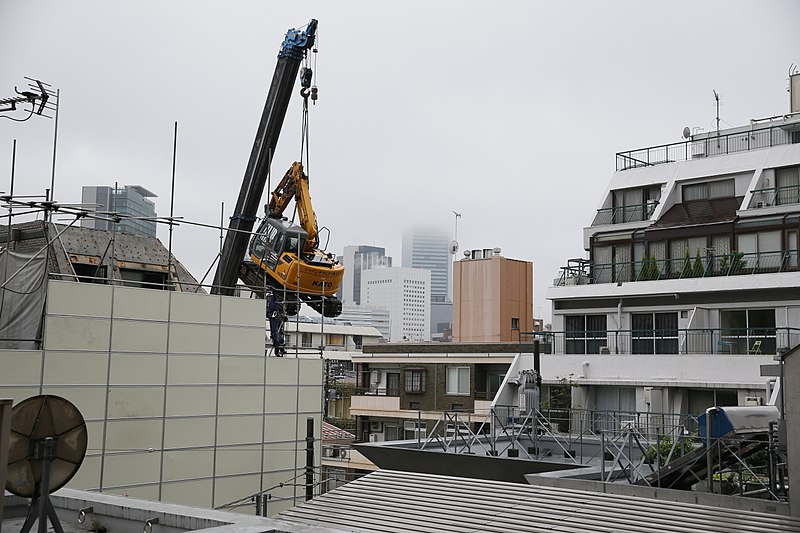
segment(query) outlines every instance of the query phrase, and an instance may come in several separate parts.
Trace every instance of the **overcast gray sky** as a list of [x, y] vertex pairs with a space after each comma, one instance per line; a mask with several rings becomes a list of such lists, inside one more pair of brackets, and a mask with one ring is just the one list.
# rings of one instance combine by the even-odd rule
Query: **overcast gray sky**
[[[461, 249], [501, 246], [504, 256], [535, 262], [535, 314], [551, 316], [545, 292], [567, 258], [584, 256], [581, 228], [590, 224], [614, 169], [614, 152], [678, 141], [684, 126], [714, 129], [713, 88], [721, 95], [722, 127], [788, 111], [787, 77], [790, 64], [800, 62], [800, 1], [545, 2], [389, 2], [141, 1], [133, 2], [0, 0], [0, 98], [10, 96], [25, 76], [38, 77], [61, 90], [55, 200], [78, 203], [81, 185], [140, 184], [155, 192], [159, 215], [169, 214], [173, 121], [179, 121], [175, 216], [217, 225], [222, 201], [228, 217], [234, 206], [284, 32], [313, 18], [319, 19], [317, 78], [321, 98], [311, 110], [311, 190], [320, 224], [332, 229], [328, 250], [338, 254], [348, 243], [384, 246], [399, 265], [402, 229], [426, 221], [453, 230], [453, 209], [463, 214], [458, 230]], [[9, 190], [12, 139], [17, 139], [16, 194], [42, 194], [49, 184], [54, 123], [36, 116], [23, 124], [0, 118], [0, 190]], [[174, 232], [174, 253], [199, 279], [218, 253], [218, 232], [183, 227]], [[301, 99], [294, 94], [272, 167], [279, 177], [300, 154]]]

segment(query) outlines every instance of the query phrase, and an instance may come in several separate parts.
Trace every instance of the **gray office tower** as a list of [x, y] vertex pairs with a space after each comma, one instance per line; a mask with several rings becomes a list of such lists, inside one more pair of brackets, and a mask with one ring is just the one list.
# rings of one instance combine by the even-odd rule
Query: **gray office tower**
[[[116, 231], [127, 234], [156, 237], [156, 220], [143, 220], [143, 218], [156, 218], [155, 203], [148, 199], [158, 196], [140, 185], [128, 185], [121, 188], [117, 188], [106, 186], [82, 186], [82, 203], [90, 207], [90, 211], [116, 212], [124, 216], [117, 226]], [[87, 217], [81, 220], [81, 226], [111, 231], [113, 223], [109, 220], [96, 219]]]
[[448, 332], [452, 327], [452, 257], [449, 250], [451, 237], [446, 230], [424, 227], [413, 227], [407, 229], [403, 232], [402, 253], [402, 263], [404, 267], [409, 267], [426, 269], [431, 272], [430, 323], [431, 340], [448, 340]]
[[392, 258], [385, 255], [385, 248], [379, 247], [362, 245], [344, 246], [343, 256], [339, 258], [345, 268], [345, 272], [340, 289], [339, 296], [343, 303], [361, 305], [361, 272], [372, 268], [392, 266]]
[[431, 302], [452, 302], [451, 284], [452, 262], [449, 247], [451, 239], [447, 231], [421, 227], [413, 227], [404, 231], [402, 246], [402, 262], [404, 267], [421, 268], [431, 271]]

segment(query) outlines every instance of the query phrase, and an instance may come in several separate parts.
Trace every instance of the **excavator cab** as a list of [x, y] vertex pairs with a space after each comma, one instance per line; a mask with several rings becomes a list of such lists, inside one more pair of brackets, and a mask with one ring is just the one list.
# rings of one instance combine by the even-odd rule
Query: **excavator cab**
[[292, 225], [281, 219], [265, 218], [250, 242], [249, 253], [251, 259], [271, 271], [275, 271], [281, 258], [287, 253], [296, 256], [303, 250], [308, 234], [300, 227]]
[[273, 294], [277, 294], [285, 307], [287, 315], [295, 315], [302, 301], [324, 316], [335, 317], [341, 313], [341, 302], [334, 296], [343, 278], [344, 269], [332, 255], [315, 249], [313, 253], [306, 252], [308, 234], [306, 230], [281, 218], [268, 217], [263, 220], [256, 233], [251, 239], [248, 252], [249, 259], [243, 262], [240, 275], [247, 285], [256, 290], [260, 287], [269, 286]]

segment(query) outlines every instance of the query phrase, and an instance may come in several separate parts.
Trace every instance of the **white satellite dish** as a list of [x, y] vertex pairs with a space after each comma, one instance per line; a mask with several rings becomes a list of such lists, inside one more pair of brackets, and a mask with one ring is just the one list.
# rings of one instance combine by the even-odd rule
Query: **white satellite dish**
[[688, 139], [691, 135], [691, 131], [689, 127], [688, 126], [683, 129], [683, 134], [682, 132], [683, 138]]
[[450, 244], [449, 249], [451, 255], [455, 255], [458, 251], [459, 249], [459, 245], [457, 241], [453, 240]]

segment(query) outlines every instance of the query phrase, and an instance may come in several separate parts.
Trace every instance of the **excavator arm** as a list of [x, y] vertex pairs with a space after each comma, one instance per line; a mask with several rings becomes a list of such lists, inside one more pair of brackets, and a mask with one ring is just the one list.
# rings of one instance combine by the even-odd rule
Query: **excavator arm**
[[303, 165], [299, 162], [294, 162], [271, 195], [268, 207], [268, 217], [273, 218], [281, 218], [289, 203], [294, 199], [296, 204], [300, 225], [306, 232], [308, 236], [303, 253], [312, 254], [319, 246], [318, 238], [317, 221], [311, 202], [308, 177], [303, 170]]

